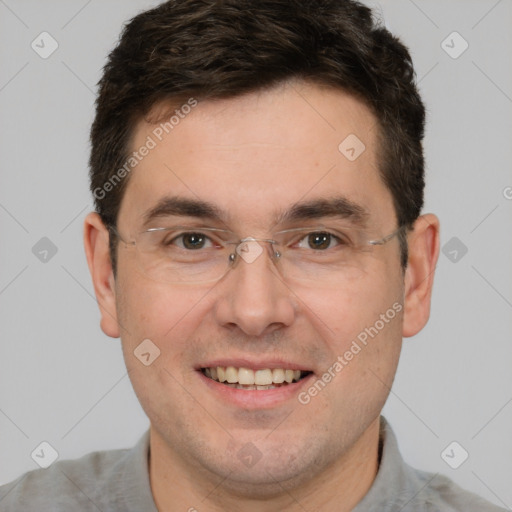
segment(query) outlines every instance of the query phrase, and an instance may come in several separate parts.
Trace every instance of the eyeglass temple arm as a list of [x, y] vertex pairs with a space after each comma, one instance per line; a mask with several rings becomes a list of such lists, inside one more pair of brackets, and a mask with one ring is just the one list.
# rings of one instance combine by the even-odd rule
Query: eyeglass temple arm
[[382, 245], [388, 242], [389, 241], [407, 227], [408, 226], [402, 225], [394, 231], [388, 235], [380, 239], [374, 240], [367, 242], [371, 245]]

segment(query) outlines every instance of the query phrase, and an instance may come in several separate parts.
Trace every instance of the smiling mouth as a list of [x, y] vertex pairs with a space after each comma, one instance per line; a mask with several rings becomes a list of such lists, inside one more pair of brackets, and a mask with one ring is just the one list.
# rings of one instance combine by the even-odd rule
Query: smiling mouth
[[230, 366], [226, 367], [213, 367], [201, 368], [200, 370], [206, 377], [230, 387], [247, 390], [264, 390], [273, 389], [289, 385], [298, 382], [312, 373], [311, 371], [307, 371], [277, 368], [254, 370], [247, 368], [237, 368]]

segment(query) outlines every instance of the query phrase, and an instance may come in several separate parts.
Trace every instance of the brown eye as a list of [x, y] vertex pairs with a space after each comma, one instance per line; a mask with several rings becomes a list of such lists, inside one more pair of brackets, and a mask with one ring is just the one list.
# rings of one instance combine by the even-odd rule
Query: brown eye
[[205, 245], [206, 237], [199, 233], [187, 233], [189, 234], [182, 235], [183, 239], [183, 245], [188, 249], [196, 249], [201, 248]]
[[325, 250], [329, 248], [331, 243], [332, 236], [330, 233], [322, 232], [315, 232], [317, 233], [312, 233], [308, 235], [308, 246], [313, 249]]
[[196, 250], [204, 248], [209, 243], [211, 243], [206, 235], [202, 233], [196, 232], [187, 232], [173, 238], [173, 239], [166, 243], [167, 246], [172, 245], [176, 245], [182, 249], [191, 250]]

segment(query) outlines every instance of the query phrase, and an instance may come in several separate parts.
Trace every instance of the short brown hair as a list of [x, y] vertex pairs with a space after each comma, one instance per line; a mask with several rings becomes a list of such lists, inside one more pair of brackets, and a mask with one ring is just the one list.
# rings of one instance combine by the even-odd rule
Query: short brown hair
[[[370, 107], [380, 123], [380, 173], [392, 196], [399, 226], [410, 227], [420, 214], [423, 205], [424, 165], [422, 142], [424, 132], [425, 110], [415, 84], [413, 65], [407, 48], [385, 28], [375, 21], [369, 8], [354, 0], [170, 0], [133, 18], [124, 28], [119, 43], [110, 54], [99, 84], [95, 118], [91, 131], [90, 180], [97, 210], [106, 226], [115, 226], [129, 174], [123, 173], [123, 179], [106, 193], [103, 187], [112, 181], [128, 159], [135, 124], [158, 103], [165, 101], [175, 105], [191, 97], [201, 100], [227, 98], [270, 87], [291, 79], [298, 79], [342, 89], [354, 95]], [[407, 242], [402, 235], [402, 267], [407, 265]], [[115, 237], [111, 237], [111, 257], [115, 271]]]

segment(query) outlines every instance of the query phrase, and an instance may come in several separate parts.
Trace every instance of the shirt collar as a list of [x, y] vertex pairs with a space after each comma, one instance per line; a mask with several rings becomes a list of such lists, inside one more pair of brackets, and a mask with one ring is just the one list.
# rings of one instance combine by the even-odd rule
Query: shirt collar
[[426, 487], [425, 482], [419, 479], [415, 471], [406, 464], [400, 453], [396, 437], [391, 427], [385, 418], [380, 416], [379, 447], [380, 461], [378, 471], [371, 488], [352, 512], [394, 512], [399, 511], [406, 512], [410, 511], [421, 512], [427, 510], [421, 500], [417, 500], [421, 492]]
[[121, 471], [119, 481], [120, 485], [119, 490], [119, 495], [113, 498], [123, 505], [123, 510], [130, 512], [158, 512], [151, 490], [149, 474], [149, 445], [150, 431], [148, 429], [133, 448], [128, 452]]

